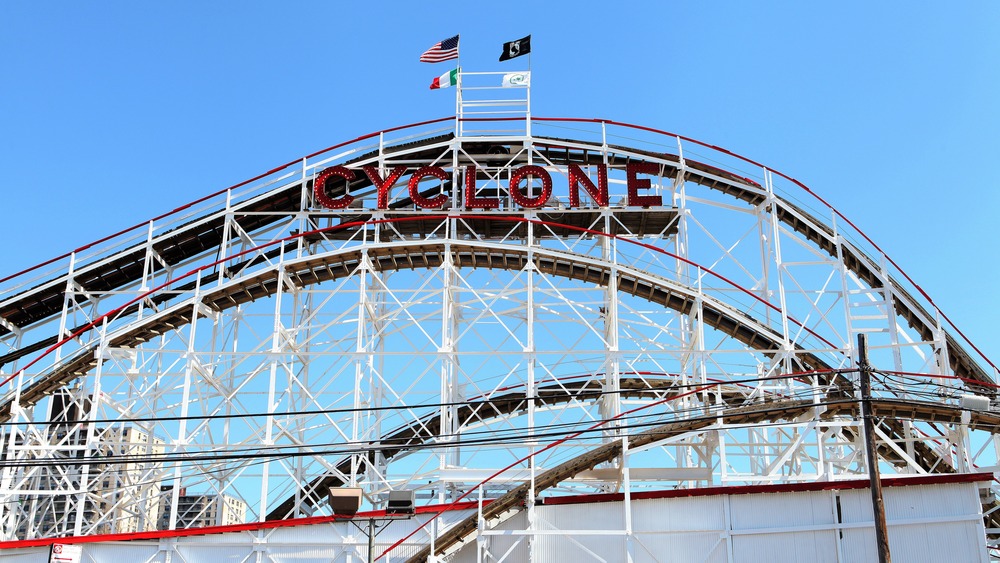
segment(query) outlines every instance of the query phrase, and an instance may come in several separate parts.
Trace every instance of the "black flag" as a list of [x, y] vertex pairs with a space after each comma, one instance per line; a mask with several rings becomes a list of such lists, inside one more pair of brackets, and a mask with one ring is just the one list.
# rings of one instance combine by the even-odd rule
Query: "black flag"
[[531, 36], [530, 35], [520, 39], [503, 44], [503, 51], [498, 61], [504, 61], [523, 55], [530, 53], [530, 40]]

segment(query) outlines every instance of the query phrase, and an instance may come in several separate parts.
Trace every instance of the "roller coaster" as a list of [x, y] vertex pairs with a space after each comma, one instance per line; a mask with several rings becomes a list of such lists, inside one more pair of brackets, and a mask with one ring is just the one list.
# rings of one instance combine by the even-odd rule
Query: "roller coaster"
[[[489, 499], [462, 521], [423, 532], [412, 560], [444, 557], [545, 497], [858, 479], [867, 475], [859, 403], [856, 336], [867, 335], [875, 377], [876, 446], [883, 475], [919, 475], [990, 472], [998, 467], [1000, 411], [996, 404], [997, 366], [979, 352], [915, 282], [844, 215], [790, 176], [716, 146], [653, 128], [608, 120], [529, 117], [475, 119], [459, 116], [388, 129], [337, 144], [0, 281], [0, 453], [0, 541], [165, 531], [228, 523], [292, 520], [326, 514], [329, 488], [361, 487], [368, 510], [384, 508], [389, 491], [409, 489], [423, 506]], [[989, 545], [1000, 529], [993, 495], [982, 501]], [[192, 517], [184, 502], [192, 496], [217, 502]]]

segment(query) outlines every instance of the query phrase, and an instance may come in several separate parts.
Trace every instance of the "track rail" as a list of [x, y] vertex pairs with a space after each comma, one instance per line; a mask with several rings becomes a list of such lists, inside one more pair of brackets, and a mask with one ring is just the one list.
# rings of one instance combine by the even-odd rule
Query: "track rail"
[[[485, 521], [488, 527], [494, 527], [512, 516], [527, 504], [529, 492], [536, 497], [546, 490], [600, 464], [609, 462], [620, 456], [626, 444], [629, 450], [638, 448], [687, 434], [703, 431], [719, 424], [744, 425], [769, 421], [794, 420], [822, 407], [821, 420], [832, 420], [838, 417], [859, 418], [860, 406], [857, 401], [840, 397], [833, 397], [818, 403], [808, 400], [773, 401], [729, 408], [708, 416], [670, 422], [642, 432], [625, 436], [620, 440], [610, 441], [539, 474], [488, 503], [478, 512], [467, 517], [436, 537], [433, 549], [429, 544], [416, 554], [407, 559], [408, 563], [426, 562], [431, 555], [448, 556], [476, 537], [480, 522]], [[872, 400], [873, 416], [887, 420], [918, 420], [926, 422], [953, 423], [961, 420], [963, 411], [958, 408], [932, 403], [918, 403], [890, 400]], [[995, 433], [1000, 431], [1000, 415], [989, 413], [972, 413], [973, 422], [978, 428]], [[939, 468], [938, 472], [953, 472], [951, 468]], [[395, 545], [385, 551], [382, 555], [390, 552]], [[992, 514], [989, 521], [997, 520]]]
[[[594, 380], [566, 381], [538, 387], [530, 399], [524, 391], [511, 391], [481, 399], [473, 399], [458, 409], [455, 415], [461, 428], [474, 421], [483, 421], [526, 412], [529, 403], [542, 407], [574, 401], [592, 401], [605, 395], [602, 383]], [[434, 440], [440, 428], [441, 421], [437, 413], [430, 413], [414, 423], [391, 432], [377, 442], [378, 452], [388, 460], [411, 449]], [[296, 502], [302, 502], [315, 506], [324, 501], [328, 487], [338, 487], [348, 484], [339, 474], [350, 474], [352, 461], [349, 457], [336, 465], [335, 470], [313, 480], [300, 492], [301, 498], [293, 495], [277, 506], [268, 515], [266, 520], [277, 520], [295, 517]], [[638, 377], [620, 377], [618, 395], [624, 398], [650, 398], [663, 399], [676, 396], [685, 390], [674, 378]], [[721, 385], [712, 391], [714, 399], [730, 405], [738, 405], [747, 401], [748, 389], [737, 385]], [[369, 458], [372, 462], [375, 454], [369, 454]]]
[[[431, 244], [426, 243], [396, 244], [309, 257], [289, 262], [204, 293], [199, 302], [217, 312], [272, 295], [277, 289], [282, 270], [297, 286], [304, 287], [354, 275], [366, 254], [377, 271], [422, 268], [435, 268], [445, 263], [445, 253], [450, 251], [452, 261], [457, 267], [521, 270], [529, 263], [529, 248], [498, 245], [480, 246], [449, 241]], [[782, 348], [779, 335], [726, 305], [704, 301], [702, 311], [704, 322], [751, 348], [766, 354], [775, 354]], [[619, 291], [688, 314], [697, 296], [689, 288], [617, 265]], [[542, 249], [531, 249], [532, 261], [539, 272], [604, 286], [612, 280], [611, 266], [586, 257], [555, 253], [547, 254]], [[196, 308], [191, 302], [181, 302], [109, 338], [108, 345], [114, 347], [131, 347], [191, 322]], [[93, 349], [82, 351], [55, 370], [21, 392], [19, 404], [24, 406], [32, 404], [95, 367], [97, 362]], [[389, 458], [430, 437], [426, 432], [438, 422], [434, 420], [398, 430], [383, 440], [383, 455]], [[340, 486], [344, 483], [334, 472], [313, 480], [303, 493], [305, 501], [314, 504], [320, 500], [315, 493], [329, 486]], [[513, 394], [489, 403], [492, 411], [508, 414], [527, 404], [526, 397]], [[916, 448], [918, 459], [923, 466], [941, 471], [951, 471], [931, 449], [920, 443]], [[638, 380], [622, 380], [622, 392], [646, 396], [663, 391]], [[810, 353], [803, 353], [797, 358], [803, 370], [832, 370], [827, 363]], [[295, 499], [290, 497], [268, 514], [268, 519], [287, 518], [294, 513]], [[565, 402], [575, 395], [547, 388], [539, 399], [550, 402]], [[953, 410], [935, 411], [935, 422], [955, 422], [961, 417]], [[907, 435], [898, 421], [888, 420], [886, 426], [891, 435], [902, 438]], [[0, 404], [0, 420], [9, 420], [12, 403]], [[476, 414], [473, 408], [462, 408], [459, 414], [460, 421]], [[895, 407], [917, 415], [916, 405], [902, 403]], [[887, 447], [882, 454], [888, 458], [894, 455]], [[342, 473], [347, 465], [336, 469]], [[995, 429], [987, 423], [983, 428]]]
[[[221, 311], [275, 294], [283, 271], [297, 285], [303, 287], [354, 275], [366, 255], [377, 271], [438, 267], [445, 262], [445, 253], [450, 253], [453, 263], [458, 267], [520, 270], [532, 261], [539, 272], [605, 286], [615, 275], [612, 270], [617, 270], [618, 288], [620, 292], [638, 297], [685, 314], [689, 313], [699, 296], [692, 290], [674, 282], [618, 265], [598, 262], [586, 256], [504, 245], [476, 245], [458, 241], [446, 243], [428, 243], [398, 244], [333, 253], [287, 262], [205, 292], [200, 297], [200, 303], [215, 311]], [[725, 303], [706, 299], [702, 296], [703, 319], [706, 324], [721, 331], [752, 349], [775, 355], [782, 350], [782, 338], [778, 334]], [[150, 316], [109, 337], [106, 344], [110, 347], [133, 347], [192, 322], [196, 308], [186, 300]], [[23, 407], [33, 405], [57, 389], [90, 372], [98, 364], [92, 347], [83, 349], [20, 391], [17, 403]], [[811, 353], [803, 352], [796, 356], [802, 370], [828, 369], [827, 364]], [[14, 398], [0, 404], [0, 422], [10, 419]]]
[[[82, 289], [73, 297], [78, 304], [86, 303], [90, 294], [116, 290], [140, 280], [144, 274], [145, 254], [150, 248], [162, 259], [149, 264], [154, 272], [181, 264], [217, 247], [222, 240], [227, 213], [235, 215], [239, 227], [250, 233], [290, 217], [300, 206], [302, 184], [296, 182], [204, 218], [191, 221], [157, 237], [150, 245], [138, 244], [108, 259], [84, 266], [73, 274], [73, 281]], [[622, 166], [631, 159], [642, 158], [663, 164], [664, 177], [677, 178], [710, 188], [753, 206], [765, 203], [766, 195], [757, 183], [716, 167], [674, 155], [614, 146], [579, 148], [580, 143], [569, 139], [537, 138], [539, 155], [555, 165], [608, 163], [613, 166]], [[777, 219], [833, 257], [841, 253], [845, 267], [871, 287], [888, 289], [893, 301], [893, 308], [923, 340], [932, 340], [937, 330], [929, 313], [896, 281], [886, 277], [874, 260], [855, 247], [839, 239], [829, 227], [793, 204], [779, 198], [775, 213]], [[0, 302], [0, 317], [12, 326], [26, 327], [59, 314], [64, 306], [67, 276], [61, 276]], [[978, 388], [979, 392], [992, 392], [993, 379], [963, 348], [953, 336], [945, 334], [949, 363], [954, 375], [987, 384]], [[407, 144], [388, 155], [415, 161], [433, 162], [448, 143], [457, 142], [450, 135]], [[635, 234], [642, 235], [645, 231], [660, 232], [668, 228], [673, 216], [668, 214], [650, 224], [648, 217], [654, 216], [648, 211], [623, 219]], [[328, 191], [333, 198], [347, 191], [346, 181], [328, 182]], [[16, 351], [0, 357], [0, 365], [17, 359], [29, 352]], [[369, 220], [371, 213], [342, 217], [342, 223]], [[350, 186], [353, 191], [371, 189], [371, 183], [364, 178]], [[353, 160], [356, 164], [377, 160], [378, 154], [372, 153]], [[460, 167], [476, 161], [473, 156], [466, 154], [459, 159]], [[567, 225], [572, 229], [587, 224], [587, 218], [579, 216], [579, 224]], [[604, 158], [602, 150], [618, 151], [623, 154]], [[37, 343], [27, 345], [25, 350], [36, 350], [42, 346]], [[412, 232], [421, 232], [419, 223], [411, 223]], [[10, 331], [0, 326], [0, 335]], [[475, 158], [497, 158], [493, 154]], [[506, 159], [515, 165], [519, 158]], [[311, 179], [305, 187], [311, 190]]]
[[[682, 284], [635, 269], [568, 252], [498, 243], [494, 240], [468, 242], [462, 235], [493, 237], [492, 225], [515, 217], [466, 216], [464, 229], [443, 240], [412, 242], [408, 237], [425, 232], [440, 217], [406, 218], [393, 212], [413, 206], [407, 198], [398, 199], [389, 211], [349, 210], [339, 214], [301, 210], [302, 199], [312, 188], [312, 180], [291, 182], [173, 227], [139, 243], [0, 301], [0, 337], [38, 325], [62, 315], [69, 297], [78, 306], [100, 294], [135, 287], [147, 277], [187, 265], [204, 271], [203, 263], [224, 250], [225, 232], [230, 226], [249, 233], [272, 233], [275, 226], [294, 217], [340, 221], [339, 225], [307, 233], [295, 233], [244, 255], [226, 257], [213, 264], [233, 267], [218, 278], [230, 280], [204, 289], [193, 281], [142, 296], [163, 309], [114, 331], [100, 345], [131, 348], [195, 321], [204, 310], [219, 312], [275, 294], [282, 282], [304, 287], [354, 276], [365, 262], [379, 272], [437, 268], [449, 262], [458, 268], [520, 271], [530, 266], [539, 273], [607, 287], [688, 316], [698, 305], [703, 323], [758, 353], [772, 357], [789, 352], [803, 371], [832, 371], [825, 350], [833, 357], [844, 351], [801, 324], [806, 339], [824, 352], [789, 351], [780, 332], [743, 311]], [[944, 342], [951, 371], [974, 392], [994, 397], [997, 388], [992, 378], [951, 334], [942, 334], [935, 315], [873, 258], [802, 208], [765, 190], [760, 184], [723, 169], [672, 154], [551, 137], [533, 137], [534, 158], [552, 166], [607, 164], [618, 168], [635, 159], [658, 164], [663, 177], [704, 186], [756, 209], [768, 205], [774, 218], [830, 256], [870, 288], [884, 290], [890, 308], [922, 341]], [[381, 149], [352, 159], [349, 163], [436, 162], [458, 144], [456, 166], [496, 160], [515, 165], [529, 162], [524, 155], [508, 157], [521, 148], [516, 143], [487, 146], [443, 135]], [[96, 322], [71, 330], [77, 337], [89, 332], [89, 344], [12, 392], [0, 406], [0, 421], [10, 420], [15, 406], [29, 407], [97, 367]], [[950, 405], [878, 400], [875, 409], [887, 434], [900, 441], [914, 440], [902, 420], [966, 425], [971, 429], [1000, 433], [1000, 418], [990, 413], [965, 414]], [[563, 388], [542, 387], [534, 398], [513, 391], [457, 410], [459, 424], [485, 417], [482, 408], [501, 415], [521, 412], [528, 404], [559, 404], [578, 398], [590, 399], [602, 391], [592, 382]], [[540, 209], [512, 229], [510, 222], [495, 231], [500, 235], [525, 238], [546, 228], [551, 238], [588, 232], [601, 210], [577, 210], [569, 215]], [[785, 420], [806, 414], [817, 405], [771, 401], [766, 411], [739, 404], [738, 389], [724, 389], [725, 421]], [[624, 232], [635, 235], [676, 233], [676, 210], [611, 210]], [[380, 234], [363, 247], [287, 259], [284, 251], [324, 240], [344, 240], [378, 222], [395, 222], [395, 235]], [[432, 440], [440, 423], [432, 417], [393, 431], [380, 440], [387, 459]], [[267, 519], [293, 516], [298, 502], [318, 503], [318, 491], [344, 483], [337, 473], [348, 473], [350, 460], [344, 460], [333, 472], [313, 478], [304, 490], [272, 510]], [[542, 490], [619, 455], [612, 442], [544, 473]], [[693, 421], [678, 421], [628, 437], [630, 448], [702, 429]], [[858, 416], [846, 397], [853, 390], [833, 374], [823, 383], [840, 387], [830, 397], [823, 417]], [[0, 366], [42, 351], [41, 358], [67, 341], [60, 334], [30, 342], [0, 357]], [[675, 391], [633, 377], [619, 380], [625, 397], [670, 397]], [[954, 472], [938, 452], [919, 440], [914, 443], [914, 457], [926, 470]], [[524, 502], [523, 484], [503, 497], [489, 518], [499, 518]], [[450, 539], [437, 542], [445, 552], [471, 537], [464, 522]], [[350, 184], [352, 194], [375, 189], [365, 177]], [[334, 180], [327, 184], [331, 197], [346, 193], [348, 184]], [[140, 308], [134, 304], [113, 312], [117, 318], [134, 318]], [[883, 445], [879, 455], [892, 462], [897, 454]], [[284, 263], [258, 268], [264, 261], [280, 257]], [[906, 280], [933, 306], [933, 302], [907, 276]], [[596, 236], [618, 237], [619, 232], [589, 232]], [[79, 289], [66, 295], [71, 282]], [[782, 175], [812, 194], [801, 183]], [[447, 182], [445, 192], [456, 188]]]
[[[473, 400], [458, 409], [456, 416], [460, 425], [523, 413], [532, 401], [537, 408], [577, 400], [594, 400], [604, 395], [601, 382], [591, 381], [563, 382], [538, 388], [531, 399], [524, 392], [511, 391], [498, 396]], [[987, 412], [968, 412], [954, 406], [928, 402], [879, 399], [873, 401], [873, 409], [888, 435], [900, 438], [907, 435], [899, 421], [908, 420], [944, 424], [962, 423], [964, 411], [969, 414], [969, 429], [1000, 433], [1000, 414]], [[350, 473], [352, 460], [348, 458], [336, 465], [334, 470], [314, 479], [297, 495], [293, 495], [277, 506], [268, 514], [267, 521], [294, 517], [296, 502], [303, 502], [315, 506], [324, 501], [327, 488], [347, 485], [341, 475]], [[440, 427], [440, 420], [435, 412], [414, 423], [391, 432], [377, 442], [376, 447], [387, 460], [434, 439]], [[765, 411], [779, 413], [773, 420], [793, 419], [805, 413], [797, 407], [790, 413], [770, 408], [783, 403], [781, 397], [776, 395], [748, 402], [747, 388], [718, 382], [710, 392], [714, 400], [730, 408], [730, 414], [749, 409], [755, 413], [764, 404], [772, 406]], [[678, 386], [678, 381], [668, 378], [622, 377], [618, 393], [624, 398], [650, 398], [659, 401], [669, 400], [685, 392], [690, 386]], [[821, 420], [829, 420], [839, 416], [857, 416], [861, 410], [856, 401], [838, 392], [822, 405], [825, 410]], [[954, 469], [926, 444], [917, 442], [914, 449], [917, 461], [926, 469], [941, 473], [953, 473]], [[889, 463], [905, 463], [893, 449], [881, 443], [877, 448], [881, 459]], [[832, 370], [827, 376], [816, 375], [828, 381], [837, 376], [838, 372]], [[818, 406], [808, 402], [802, 402], [812, 408]], [[705, 424], [714, 424], [710, 416]], [[847, 434], [853, 434], [852, 429], [844, 429]]]

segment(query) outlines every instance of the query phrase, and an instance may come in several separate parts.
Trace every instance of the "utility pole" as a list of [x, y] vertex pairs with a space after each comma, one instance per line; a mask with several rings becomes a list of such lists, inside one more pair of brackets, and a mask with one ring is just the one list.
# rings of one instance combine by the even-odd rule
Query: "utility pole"
[[367, 559], [368, 563], [374, 563], [375, 559], [374, 560], [375, 532], [375, 518], [369, 518], [368, 527], [368, 555]]
[[869, 474], [873, 513], [875, 522], [876, 546], [880, 563], [891, 563], [891, 558], [887, 535], [886, 521], [878, 461], [874, 437], [874, 425], [871, 407], [871, 387], [870, 376], [871, 368], [868, 361], [866, 335], [858, 334], [858, 363], [860, 375], [861, 407], [864, 426], [864, 433], [866, 449], [866, 462]]

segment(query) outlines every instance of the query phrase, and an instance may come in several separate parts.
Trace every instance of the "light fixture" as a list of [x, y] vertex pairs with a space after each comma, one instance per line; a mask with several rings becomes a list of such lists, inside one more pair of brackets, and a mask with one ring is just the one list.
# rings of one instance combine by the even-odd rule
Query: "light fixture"
[[328, 487], [328, 503], [334, 515], [354, 516], [360, 508], [362, 497], [362, 489], [357, 487]]
[[411, 515], [415, 513], [414, 490], [394, 490], [389, 492], [386, 508], [386, 515]]

